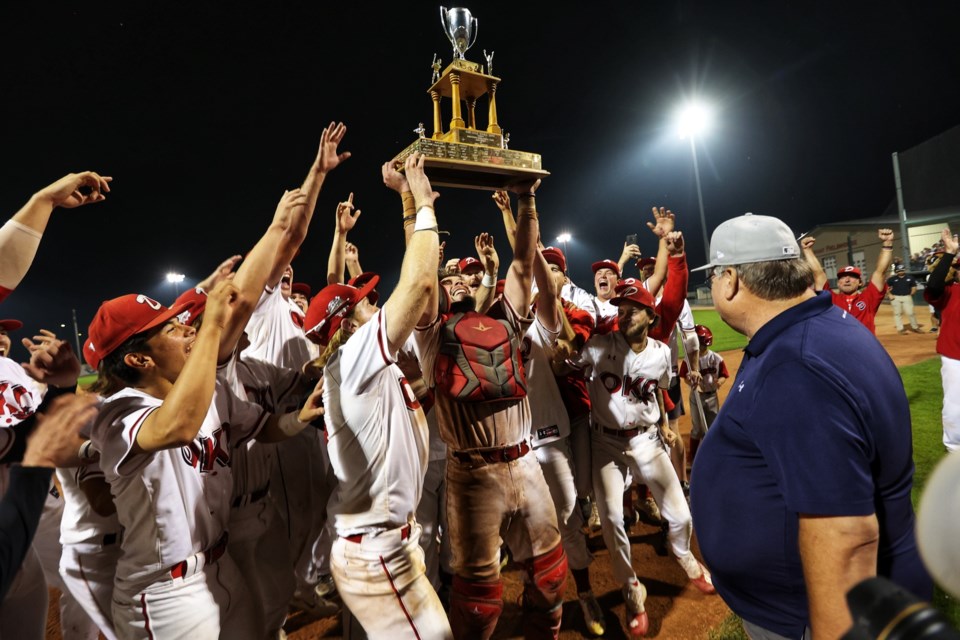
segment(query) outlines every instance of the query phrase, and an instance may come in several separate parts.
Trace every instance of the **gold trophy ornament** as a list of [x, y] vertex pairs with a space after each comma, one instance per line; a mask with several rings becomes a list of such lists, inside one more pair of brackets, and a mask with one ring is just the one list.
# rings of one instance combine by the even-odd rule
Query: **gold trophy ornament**
[[[540, 154], [507, 148], [509, 137], [505, 139], [497, 117], [496, 94], [501, 79], [492, 75], [494, 53], [484, 54], [487, 63], [486, 72], [480, 64], [467, 60], [465, 54], [476, 40], [478, 22], [467, 8], [441, 8], [441, 19], [444, 30], [453, 47], [453, 61], [439, 74], [439, 60], [434, 53], [432, 84], [428, 90], [433, 106], [433, 133], [425, 137], [418, 126], [418, 138], [392, 160], [401, 172], [407, 156], [417, 151], [425, 157], [425, 171], [434, 185], [490, 190], [505, 189], [515, 184], [548, 176], [549, 172], [543, 170]], [[476, 112], [477, 101], [487, 97], [487, 126], [482, 129], [477, 127]], [[443, 130], [441, 98], [450, 99], [451, 115], [447, 131]]]

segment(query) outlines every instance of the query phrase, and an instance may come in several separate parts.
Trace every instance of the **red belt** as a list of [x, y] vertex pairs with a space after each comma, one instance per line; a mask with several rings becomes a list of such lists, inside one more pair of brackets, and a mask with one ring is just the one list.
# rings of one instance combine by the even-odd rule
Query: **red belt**
[[593, 428], [598, 431], [611, 436], [628, 439], [632, 438], [646, 431], [652, 427], [650, 426], [646, 426], [627, 429], [611, 429], [599, 424], [593, 423]]
[[452, 454], [458, 461], [466, 463], [473, 461], [475, 455], [479, 456], [486, 462], [491, 464], [505, 462], [512, 462], [526, 455], [531, 449], [525, 440], [517, 444], [501, 448], [485, 449], [481, 449], [466, 451], [453, 451]]
[[[363, 539], [366, 534], [361, 533], [348, 536], [343, 536], [344, 539], [350, 542], [357, 543], [361, 543]], [[410, 530], [411, 528], [409, 524], [401, 527], [401, 541], [409, 539]]]
[[[202, 552], [205, 560], [205, 566], [214, 563], [222, 557], [227, 547], [228, 535], [225, 531], [218, 541], [210, 548]], [[170, 574], [172, 578], [182, 578], [187, 572], [189, 568], [188, 560], [184, 560], [171, 567]]]

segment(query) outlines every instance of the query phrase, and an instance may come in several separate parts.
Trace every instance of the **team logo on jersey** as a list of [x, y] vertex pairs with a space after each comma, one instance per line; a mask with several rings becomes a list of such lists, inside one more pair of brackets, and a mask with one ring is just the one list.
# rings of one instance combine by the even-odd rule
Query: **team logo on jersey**
[[14, 382], [0, 382], [0, 425], [7, 426], [17, 424], [31, 416], [37, 408], [34, 403], [34, 398], [28, 389]]
[[865, 302], [861, 300], [862, 301], [857, 301], [855, 305], [860, 311], [865, 311], [867, 307], [866, 303]]
[[658, 381], [647, 379], [642, 377], [634, 378], [629, 375], [625, 375], [622, 379], [614, 373], [604, 372], [599, 377], [604, 388], [612, 395], [620, 394], [624, 397], [631, 397], [638, 401], [645, 403], [656, 402], [655, 392], [658, 386]]
[[537, 429], [536, 434], [537, 439], [543, 439], [549, 437], [560, 437], [560, 430], [558, 426], [554, 425]]
[[181, 448], [182, 455], [186, 463], [204, 473], [212, 473], [216, 467], [228, 467], [230, 463], [230, 456], [228, 444], [224, 437], [227, 433], [228, 425], [224, 424], [222, 428], [216, 429], [211, 436], [200, 435], [190, 444]]

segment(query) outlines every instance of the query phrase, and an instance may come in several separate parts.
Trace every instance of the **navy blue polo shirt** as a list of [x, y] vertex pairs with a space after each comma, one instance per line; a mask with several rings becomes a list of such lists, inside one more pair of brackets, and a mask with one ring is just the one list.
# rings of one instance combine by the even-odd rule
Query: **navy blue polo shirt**
[[910, 499], [913, 472], [911, 426], [908, 402], [898, 370], [876, 338], [856, 319], [833, 304], [829, 291], [782, 312], [762, 327], [751, 339], [729, 395], [697, 453], [691, 483], [691, 504], [698, 543], [718, 591], [732, 610], [746, 620], [787, 637], [801, 638], [809, 616], [798, 543], [798, 515], [849, 516], [877, 514], [881, 532], [877, 571], [928, 600], [932, 595], [932, 582], [920, 562], [914, 534], [914, 515]]

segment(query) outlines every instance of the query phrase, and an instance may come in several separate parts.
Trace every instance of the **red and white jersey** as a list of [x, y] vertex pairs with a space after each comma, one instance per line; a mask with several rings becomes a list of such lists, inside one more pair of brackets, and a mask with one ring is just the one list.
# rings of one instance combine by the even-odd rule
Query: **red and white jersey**
[[871, 280], [862, 290], [851, 295], [844, 294], [838, 291], [829, 290], [834, 304], [844, 310], [857, 319], [875, 334], [876, 333], [875, 316], [886, 295], [887, 289], [886, 282], [882, 290], [877, 288]]
[[382, 308], [351, 336], [329, 360], [324, 369], [324, 403], [330, 461], [339, 482], [338, 490], [331, 499], [327, 509], [339, 536], [345, 536], [394, 528], [414, 520], [428, 463], [428, 428], [424, 412], [389, 349], [386, 329], [388, 320]]
[[656, 396], [656, 388], [669, 388], [671, 367], [669, 347], [654, 339], [648, 337], [646, 348], [638, 354], [633, 351], [618, 330], [608, 334], [592, 336], [580, 353], [581, 362], [589, 366], [587, 385], [591, 401], [591, 420], [595, 423], [610, 429], [626, 429], [649, 426], [659, 423], [660, 412]]
[[[217, 378], [241, 400], [252, 402], [274, 414], [286, 413], [299, 409], [303, 375], [297, 371], [276, 366], [261, 360], [242, 358], [235, 352], [229, 360], [217, 368]], [[234, 482], [234, 496], [242, 496], [268, 487], [276, 457], [276, 444], [250, 440], [243, 446], [236, 449], [231, 461], [231, 465]]]
[[[729, 372], [722, 357], [717, 353], [707, 348], [705, 351], [700, 353], [699, 364], [699, 371], [702, 376], [702, 380], [700, 384], [700, 391], [707, 393], [717, 392], [718, 388], [717, 383], [718, 378], [730, 378]], [[680, 364], [679, 376], [685, 378], [688, 372], [687, 364], [684, 362]]]
[[[666, 342], [670, 349], [671, 355], [671, 378], [676, 377], [677, 373], [677, 365], [679, 358], [679, 344], [678, 339], [683, 337], [678, 335], [677, 327], [686, 332], [694, 332], [695, 322], [690, 305], [688, 300], [684, 300], [682, 308], [677, 322], [672, 329], [670, 334]], [[655, 300], [656, 304], [660, 305], [663, 295], [663, 291], [662, 287]], [[645, 289], [649, 290], [648, 282], [647, 278], [642, 285]]]
[[101, 545], [105, 534], [117, 534], [122, 530], [116, 513], [109, 516], [101, 516], [94, 511], [80, 485], [84, 482], [105, 477], [102, 471], [95, 463], [72, 468], [57, 468], [56, 472], [62, 491], [64, 502], [63, 512], [60, 524], [61, 529], [60, 540], [61, 545], [74, 544], [82, 544]]
[[617, 307], [609, 302], [602, 300], [578, 286], [569, 280], [563, 287], [560, 293], [560, 297], [571, 302], [582, 309], [588, 312], [598, 325], [602, 320], [609, 320], [616, 317], [618, 313]]
[[[303, 312], [293, 301], [284, 298], [279, 284], [274, 287], [267, 287], [261, 297], [248, 323], [246, 329], [251, 345], [241, 353], [241, 357], [258, 359], [282, 367], [299, 371], [311, 358], [310, 342], [303, 332]], [[299, 323], [293, 319], [300, 318]]]
[[198, 434], [190, 445], [151, 453], [134, 453], [133, 447], [140, 429], [147, 417], [161, 406], [161, 400], [133, 388], [126, 388], [106, 400], [94, 425], [91, 439], [101, 454], [100, 465], [111, 488], [119, 519], [125, 531], [122, 547], [123, 554], [117, 569], [116, 588], [132, 595], [167, 575], [170, 567], [214, 545], [225, 531], [229, 515], [233, 486], [230, 464], [233, 450], [258, 434], [269, 416], [262, 407], [240, 400], [218, 380], [212, 401]]
[[[0, 357], [0, 429], [15, 426], [32, 415], [39, 408], [46, 390], [44, 386], [31, 379], [18, 363], [8, 357]], [[6, 449], [2, 436], [0, 436], [0, 454]]]
[[551, 331], [541, 324], [536, 315], [534, 321], [528, 329], [522, 343], [523, 366], [526, 372], [527, 390], [530, 401], [531, 428], [530, 435], [534, 448], [568, 436], [570, 432], [569, 418], [550, 364], [551, 356], [560, 331]]

